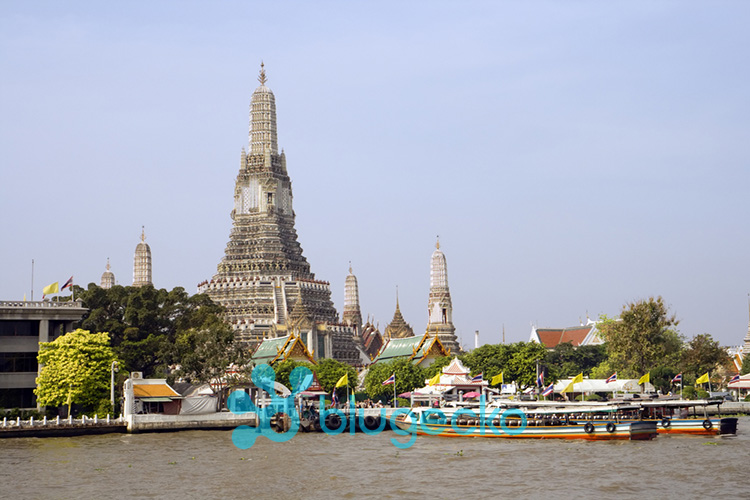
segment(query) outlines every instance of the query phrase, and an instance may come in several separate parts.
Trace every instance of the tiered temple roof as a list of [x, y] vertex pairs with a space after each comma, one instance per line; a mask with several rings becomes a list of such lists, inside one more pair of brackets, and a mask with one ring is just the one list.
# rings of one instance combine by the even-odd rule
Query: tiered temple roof
[[393, 338], [387, 339], [385, 344], [374, 362], [385, 362], [400, 358], [407, 358], [417, 365], [425, 366], [429, 366], [435, 358], [449, 355], [450, 351], [444, 347], [438, 337], [425, 333], [425, 335], [402, 338]]
[[414, 332], [412, 328], [404, 319], [400, 310], [398, 298], [397, 297], [396, 309], [392, 320], [386, 327], [384, 333], [386, 339], [394, 339], [410, 337], [414, 337]]
[[298, 336], [293, 333], [287, 336], [263, 340], [258, 346], [252, 356], [253, 361], [257, 364], [265, 363], [270, 365], [287, 360], [302, 361], [316, 364], [313, 355]]

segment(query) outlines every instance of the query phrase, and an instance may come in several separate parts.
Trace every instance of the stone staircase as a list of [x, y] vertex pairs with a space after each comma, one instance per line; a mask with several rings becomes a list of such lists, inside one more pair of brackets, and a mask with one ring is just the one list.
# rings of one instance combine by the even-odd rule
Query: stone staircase
[[274, 297], [276, 309], [276, 320], [277, 324], [282, 325], [286, 325], [286, 306], [281, 286], [275, 284], [274, 289]]

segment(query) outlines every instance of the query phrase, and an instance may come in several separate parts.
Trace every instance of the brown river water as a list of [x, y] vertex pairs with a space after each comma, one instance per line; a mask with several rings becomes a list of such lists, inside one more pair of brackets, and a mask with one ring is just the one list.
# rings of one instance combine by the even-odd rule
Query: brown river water
[[274, 443], [260, 436], [252, 447], [243, 451], [232, 444], [231, 431], [188, 431], [171, 433], [117, 434], [63, 438], [21, 438], [0, 440], [0, 498], [63, 498], [88, 499], [111, 498], [202, 498], [206, 499], [263, 498], [318, 499], [341, 498], [543, 498], [551, 500], [573, 498], [750, 498], [747, 472], [750, 465], [750, 417], [741, 417], [736, 437], [661, 436], [652, 441], [595, 442], [552, 440], [516, 440], [419, 436], [411, 448], [400, 450], [391, 443], [391, 439], [408, 440], [391, 432], [370, 436], [362, 434], [351, 435], [299, 434], [286, 443]]

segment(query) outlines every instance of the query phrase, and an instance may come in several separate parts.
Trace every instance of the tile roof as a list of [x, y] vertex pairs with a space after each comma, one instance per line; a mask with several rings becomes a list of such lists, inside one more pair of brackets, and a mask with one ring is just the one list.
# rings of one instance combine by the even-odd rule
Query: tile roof
[[580, 346], [592, 329], [593, 325], [575, 327], [559, 329], [537, 329], [536, 331], [540, 341], [546, 348], [553, 348], [562, 343], [570, 342], [575, 347]]

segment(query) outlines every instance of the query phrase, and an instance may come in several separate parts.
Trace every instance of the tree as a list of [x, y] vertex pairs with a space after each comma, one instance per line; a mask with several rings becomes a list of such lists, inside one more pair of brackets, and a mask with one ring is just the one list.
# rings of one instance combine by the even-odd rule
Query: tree
[[352, 393], [355, 390], [358, 383], [358, 375], [356, 370], [351, 366], [345, 363], [329, 358], [321, 359], [315, 369], [319, 381], [324, 391], [331, 393], [339, 379], [347, 373], [348, 379], [348, 385]]
[[76, 295], [90, 311], [81, 320], [81, 327], [93, 331], [108, 331], [114, 351], [123, 362], [125, 371], [141, 371], [146, 377], [155, 375], [166, 376], [170, 365], [181, 365], [187, 378], [199, 381], [205, 381], [230, 363], [243, 359], [243, 354], [232, 347], [233, 337], [228, 326], [224, 324], [223, 315], [224, 309], [204, 294], [188, 295], [183, 288], [177, 287], [170, 291], [155, 288], [150, 285], [139, 287], [116, 286], [104, 290], [91, 282], [86, 290], [76, 286]]
[[231, 365], [241, 366], [246, 363], [249, 358], [249, 353], [239, 345], [234, 343], [234, 335], [231, 329], [224, 321], [216, 316], [206, 317], [206, 322], [200, 326], [177, 331], [176, 337], [174, 358], [179, 361], [179, 367], [175, 374], [191, 382], [205, 383], [224, 374], [225, 370]]
[[35, 391], [38, 403], [45, 406], [58, 406], [66, 404], [70, 413], [71, 404], [80, 404], [89, 409], [96, 409], [101, 400], [108, 397], [110, 389], [110, 373], [112, 362], [118, 359], [110, 346], [108, 333], [92, 333], [85, 330], [78, 329], [59, 337], [52, 342], [40, 343], [38, 358], [39, 365], [42, 366]]
[[629, 303], [624, 306], [618, 320], [603, 317], [597, 328], [606, 342], [606, 348], [611, 366], [624, 378], [637, 378], [659, 365], [671, 365], [678, 358], [682, 347], [681, 337], [673, 328], [679, 323], [675, 316], [670, 314], [661, 297]]
[[746, 354], [743, 358], [743, 361], [741, 369], [741, 375], [746, 375], [744, 374], [750, 373], [750, 355]]
[[696, 378], [707, 372], [712, 371], [719, 365], [724, 365], [730, 361], [728, 353], [720, 346], [719, 342], [714, 340], [710, 334], [701, 334], [696, 336], [687, 344], [687, 348], [683, 350], [681, 355], [680, 364], [683, 374], [691, 378]]
[[278, 363], [274, 364], [273, 368], [276, 375], [275, 381], [281, 383], [291, 390], [292, 388], [290, 381], [290, 375], [293, 369], [299, 366], [307, 367], [311, 372], [316, 373], [316, 366], [308, 362], [301, 362], [288, 359]]
[[[413, 364], [411, 360], [404, 358], [400, 358], [383, 363], [378, 363], [370, 365], [364, 382], [365, 390], [370, 398], [389, 400], [393, 398], [394, 390], [397, 395], [405, 392], [409, 392], [425, 386], [426, 374], [426, 370], [417, 365]], [[395, 390], [393, 385], [382, 386], [382, 382], [388, 379], [393, 374], [395, 374]]]
[[[466, 367], [470, 369], [472, 376], [482, 372], [484, 380], [490, 380], [495, 376], [508, 369], [513, 355], [513, 349], [511, 345], [501, 344], [485, 344], [459, 357]], [[506, 382], [511, 380], [509, 373], [505, 373], [504, 378]]]
[[[575, 347], [569, 342], [558, 344], [554, 349], [547, 351], [544, 361], [547, 366], [550, 380], [568, 377], [573, 377], [581, 372], [590, 377], [593, 369], [600, 365], [607, 358], [605, 345], [591, 345]], [[605, 378], [612, 374], [608, 373]]]

